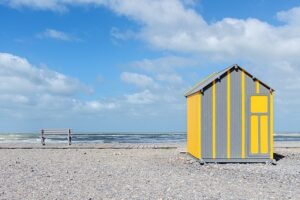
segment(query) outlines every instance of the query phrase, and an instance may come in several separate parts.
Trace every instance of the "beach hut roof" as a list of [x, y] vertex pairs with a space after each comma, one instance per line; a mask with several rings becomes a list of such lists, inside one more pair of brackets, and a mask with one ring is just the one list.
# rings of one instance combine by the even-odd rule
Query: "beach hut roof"
[[214, 81], [218, 79], [232, 69], [239, 69], [243, 71], [253, 79], [258, 81], [267, 88], [271, 91], [275, 91], [275, 90], [257, 78], [238, 65], [236, 64], [233, 65], [228, 67], [223, 70], [219, 71], [220, 72], [215, 72], [211, 74], [198, 83], [191, 89], [185, 93], [185, 97], [189, 96], [195, 93], [203, 90], [203, 89]]

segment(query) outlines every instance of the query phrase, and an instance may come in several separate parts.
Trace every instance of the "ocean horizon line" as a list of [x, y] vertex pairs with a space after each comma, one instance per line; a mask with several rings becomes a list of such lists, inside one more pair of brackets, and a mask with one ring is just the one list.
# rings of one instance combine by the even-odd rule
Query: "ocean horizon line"
[[[186, 143], [186, 132], [179, 132], [173, 131], [171, 132], [77, 132], [72, 135], [72, 142], [75, 143]], [[34, 132], [36, 133], [0, 133], [0, 143], [40, 143], [40, 133]], [[274, 141], [300, 141], [300, 133], [274, 133]], [[47, 136], [46, 143], [66, 143], [66, 135], [56, 135], [54, 136]]]

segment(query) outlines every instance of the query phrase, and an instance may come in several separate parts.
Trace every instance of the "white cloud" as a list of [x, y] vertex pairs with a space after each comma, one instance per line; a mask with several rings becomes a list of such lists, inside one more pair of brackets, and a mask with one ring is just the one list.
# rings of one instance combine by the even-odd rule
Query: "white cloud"
[[111, 36], [115, 39], [121, 40], [136, 39], [136, 33], [131, 30], [124, 31], [120, 31], [117, 27], [113, 27], [110, 32]]
[[156, 76], [157, 80], [170, 83], [171, 84], [181, 84], [183, 81], [181, 77], [182, 76], [180, 76], [176, 74], [159, 74]]
[[75, 106], [74, 105], [74, 109], [75, 111], [84, 112], [93, 113], [97, 113], [104, 110], [112, 110], [116, 109], [119, 105], [117, 103], [113, 102], [108, 102], [98, 101], [96, 100], [83, 102], [74, 100], [73, 102]]
[[46, 68], [38, 68], [30, 64], [26, 59], [7, 53], [0, 53], [0, 92], [6, 93], [28, 94], [29, 93], [34, 94], [49, 93], [57, 95], [67, 96], [75, 93], [84, 91], [88, 92], [89, 88], [82, 84], [77, 80], [73, 78], [68, 77], [60, 73], [50, 70]]
[[[211, 23], [207, 23], [194, 9], [186, 7], [178, 1], [139, 1], [132, 4], [126, 2], [120, 3], [110, 7], [113, 11], [136, 21], [140, 24], [140, 30], [136, 33], [139, 39], [143, 40], [153, 48], [160, 50], [165, 50], [176, 53], [182, 53], [186, 55], [192, 55], [191, 60], [199, 56], [215, 63], [226, 63], [230, 64], [237, 63], [244, 65], [247, 69], [255, 74], [271, 86], [275, 88], [277, 94], [275, 101], [276, 105], [281, 104], [276, 112], [283, 113], [280, 117], [284, 118], [288, 116], [299, 120], [299, 111], [294, 109], [300, 106], [300, 102], [294, 100], [300, 98], [299, 93], [298, 81], [300, 76], [300, 62], [299, 58], [300, 46], [300, 7], [296, 7], [286, 11], [279, 12], [276, 16], [283, 23], [280, 25], [275, 25], [253, 18], [243, 19], [227, 18]], [[161, 71], [155, 60], [146, 60], [138, 61], [133, 64], [148, 71]], [[166, 69], [170, 71], [174, 70], [170, 62], [166, 62]], [[155, 12], [155, 16], [150, 15]]]
[[143, 92], [136, 93], [128, 95], [125, 95], [126, 98], [128, 103], [133, 104], [149, 104], [153, 103], [157, 100], [158, 100], [157, 96], [153, 94], [153, 93], [148, 90], [144, 90]]
[[151, 77], [142, 74], [127, 72], [123, 72], [121, 75], [121, 80], [127, 83], [133, 84], [139, 87], [155, 87], [156, 85], [156, 84]]
[[181, 1], [184, 5], [191, 6], [196, 6], [198, 2], [199, 4], [200, 2], [200, 0], [181, 0]]
[[[285, 20], [286, 24], [279, 26], [275, 26], [253, 18], [245, 19], [225, 18], [209, 25], [200, 15], [190, 8], [187, 8], [178, 1], [137, 1], [133, 4], [124, 1], [121, 3], [111, 3], [109, 7], [119, 14], [124, 15], [141, 23], [141, 30], [138, 34], [140, 38], [150, 44], [150, 45], [159, 49], [168, 50], [176, 52], [185, 52], [206, 54], [215, 59], [239, 58], [254, 59], [266, 59], [281, 58], [295, 59], [300, 49], [300, 35], [299, 37], [300, 28], [296, 24], [300, 21], [298, 15], [300, 12], [297, 7], [289, 11], [279, 13], [280, 19]], [[153, 16], [154, 10], [157, 14]]]
[[289, 24], [293, 24], [297, 25], [298, 23], [298, 26], [300, 22], [299, 18], [300, 20], [300, 7], [296, 7], [294, 8], [293, 8], [287, 11], [282, 11], [277, 13], [277, 17], [280, 21], [285, 22]]
[[[119, 15], [123, 15], [138, 22], [141, 27], [140, 32], [137, 33], [138, 38], [142, 39], [154, 47], [161, 49], [180, 52], [204, 53], [214, 58], [226, 59], [229, 55], [231, 58], [262, 59], [270, 59], [275, 58], [297, 59], [300, 48], [300, 29], [299, 22], [300, 8], [294, 8], [290, 10], [277, 13], [277, 18], [286, 24], [277, 26], [252, 18], [245, 19], [225, 18], [214, 23], [209, 24], [191, 7], [185, 6], [188, 1], [170, 0], [153, 1], [141, 0], [133, 0], [129, 1], [117, 0], [47, 0], [43, 1], [35, 0], [11, 0], [9, 1], [2, 1], [2, 4], [7, 4], [13, 7], [32, 7], [38, 9], [60, 10], [65, 9], [71, 5], [88, 5], [105, 6], [109, 8]], [[118, 30], [116, 38], [123, 38]], [[124, 34], [127, 35], [128, 29]]]
[[66, 8], [64, 4], [63, 6], [63, 1], [57, 0], [1, 0], [0, 3], [1, 4], [7, 4], [12, 7], [15, 8], [28, 7], [39, 10], [47, 10], [58, 11], [63, 12], [61, 11], [66, 11]]
[[[250, 17], [246, 19], [226, 18], [210, 23], [204, 20], [202, 16], [192, 8], [194, 1], [164, 0], [157, 1], [139, 0], [124, 1], [120, 0], [48, 0], [44, 1], [32, 0], [19, 0], [3, 1], [0, 2], [16, 8], [29, 7], [36, 9], [60, 11], [66, 11], [70, 5], [83, 5], [104, 6], [110, 9], [118, 15], [124, 16], [131, 20], [135, 21], [139, 26], [139, 30], [134, 32], [127, 29], [122, 31], [116, 28], [111, 33], [114, 39], [128, 39], [132, 38], [142, 40], [151, 47], [160, 51], [190, 56], [192, 57], [182, 58], [182, 62], [188, 64], [196, 57], [201, 57], [216, 63], [240, 63], [252, 68], [248, 71], [254, 72], [259, 77], [264, 80], [276, 89], [276, 101], [284, 106], [279, 110], [292, 114], [296, 112], [294, 108], [300, 106], [300, 102], [295, 100], [300, 98], [297, 85], [300, 75], [300, 62], [299, 58], [300, 46], [300, 7], [296, 7], [289, 10], [278, 12], [275, 17], [282, 23], [279, 25], [274, 25], [264, 21]], [[166, 72], [177, 73], [174, 69], [179, 61], [171, 56], [154, 60], [146, 59], [134, 62], [131, 64], [152, 74], [158, 79], [160, 74], [166, 74]], [[131, 81], [130, 83], [141, 86], [143, 81]], [[153, 81], [153, 78], [149, 77], [148, 84]], [[30, 83], [23, 82], [25, 85]]]
[[130, 65], [139, 69], [141, 69], [148, 72], [155, 73], [168, 73], [173, 72], [175, 68], [182, 68], [190, 66], [194, 66], [198, 63], [197, 61], [193, 59], [188, 57], [170, 56], [159, 57], [161, 58], [151, 59], [147, 59], [147, 58], [137, 61], [131, 62]]
[[[179, 74], [176, 73], [176, 70], [185, 67], [189, 66], [195, 62], [181, 57], [172, 56], [168, 56], [155, 59], [145, 59], [138, 61], [136, 61], [129, 64], [133, 69], [151, 74], [151, 76], [147, 76], [142, 74], [132, 73], [126, 77], [127, 82], [135, 83], [138, 89], [143, 89], [135, 93], [125, 95], [127, 102], [137, 107], [130, 106], [130, 110], [136, 115], [142, 112], [139, 105], [148, 104], [147, 106], [153, 115], [160, 115], [166, 112], [171, 113], [180, 110], [181, 113], [185, 107], [185, 99], [183, 93], [186, 89], [187, 85]], [[123, 72], [121, 75], [121, 79], [125, 80], [124, 75], [129, 72]], [[156, 106], [153, 108], [149, 108], [149, 106]], [[172, 107], [173, 111], [168, 110]], [[154, 88], [153, 85], [157, 85]]]
[[0, 97], [0, 102], [11, 102], [19, 104], [19, 103], [21, 104], [25, 104], [29, 103], [29, 101], [28, 97], [24, 96], [25, 95], [11, 94], [1, 94]]
[[[179, 52], [203, 53], [215, 59], [225, 59], [229, 57], [237, 59], [241, 58], [250, 59], [271, 60], [275, 57], [281, 59], [297, 59], [300, 48], [300, 29], [299, 22], [300, 8], [294, 8], [290, 10], [277, 13], [277, 18], [286, 24], [277, 26], [252, 18], [245, 19], [225, 18], [214, 23], [208, 24], [192, 7], [186, 6], [189, 1], [169, 0], [154, 1], [140, 0], [122, 1], [124, 0], [48, 0], [44, 1], [32, 0], [12, 0], [10, 1], [2, 1], [3, 4], [7, 4], [13, 7], [32, 7], [38, 9], [60, 10], [65, 9], [71, 5], [88, 5], [105, 6], [109, 8], [119, 15], [123, 15], [138, 22], [141, 27], [140, 31], [136, 33], [137, 37], [145, 41], [155, 48]], [[117, 31], [117, 38], [123, 38], [119, 31]], [[125, 35], [127, 35], [130, 30], [126, 30]]]
[[79, 39], [64, 32], [53, 29], [46, 29], [45, 31], [37, 35], [39, 39], [40, 38], [50, 38], [59, 40], [68, 41], [78, 41]]
[[[92, 96], [85, 96], [81, 99], [81, 94], [89, 92], [90, 88], [73, 78], [52, 70], [35, 66], [29, 62], [24, 58], [8, 53], [0, 53], [0, 117], [7, 126], [0, 128], [4, 129], [13, 130], [12, 122], [18, 123], [17, 129], [24, 129], [28, 130], [28, 126], [38, 128], [46, 126], [49, 127], [60, 127], [68, 126], [74, 128], [88, 129], [90, 127], [96, 127], [102, 129], [105, 127], [109, 130], [113, 129], [108, 124], [113, 123], [108, 119], [123, 118], [130, 118], [135, 121], [137, 117], [145, 116], [145, 113], [141, 116], [141, 106], [149, 119], [158, 115], [166, 115], [168, 109], [168, 113], [175, 112], [178, 107], [184, 107], [182, 100], [185, 98], [177, 98], [176, 94], [180, 93], [180, 89], [173, 90], [168, 80], [160, 80], [167, 83], [161, 88], [152, 86], [157, 84], [153, 78], [142, 74], [125, 72], [123, 74], [124, 80], [135, 85], [140, 91], [134, 93], [121, 96], [115, 99], [111, 97], [107, 99], [99, 99]], [[167, 102], [169, 106], [165, 106]], [[180, 99], [180, 104], [177, 103]], [[89, 100], [84, 99], [89, 98]]]
[[[23, 113], [24, 117], [30, 114], [39, 114], [42, 116], [46, 116], [52, 114], [64, 112], [71, 112], [72, 110], [78, 112], [89, 112], [93, 113], [105, 110], [111, 110], [117, 108], [117, 104], [113, 102], [93, 100], [91, 101], [84, 101], [77, 98], [77, 94], [89, 94], [91, 90], [89, 87], [83, 84], [79, 80], [67, 76], [61, 73], [45, 68], [39, 68], [31, 64], [24, 58], [7, 53], [0, 53], [0, 102], [2, 106], [2, 109], [6, 109], [11, 110], [11, 113], [16, 112]], [[31, 111], [34, 113], [27, 113]]]

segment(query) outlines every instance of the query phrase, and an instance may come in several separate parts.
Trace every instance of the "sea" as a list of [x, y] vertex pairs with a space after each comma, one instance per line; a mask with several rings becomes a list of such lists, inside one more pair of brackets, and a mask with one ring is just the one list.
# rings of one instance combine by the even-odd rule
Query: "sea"
[[[186, 132], [138, 132], [134, 133], [120, 132], [77, 132], [72, 135], [72, 143], [186, 143]], [[40, 143], [40, 133], [0, 133], [0, 143]], [[300, 132], [296, 133], [291, 133], [284, 132], [280, 133], [274, 133], [274, 141], [300, 141]], [[56, 136], [54, 137], [47, 138], [47, 143], [66, 143], [66, 136]]]

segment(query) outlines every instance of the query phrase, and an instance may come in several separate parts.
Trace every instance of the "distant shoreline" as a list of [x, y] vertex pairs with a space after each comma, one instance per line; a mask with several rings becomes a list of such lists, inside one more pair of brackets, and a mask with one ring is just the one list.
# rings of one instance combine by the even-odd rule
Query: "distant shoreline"
[[[75, 135], [78, 134], [78, 135], [85, 134], [186, 134], [186, 131], [77, 131], [72, 129]], [[40, 134], [40, 130], [36, 130], [38, 131], [27, 132], [23, 132], [19, 131], [11, 132], [10, 131], [0, 132], [0, 135], [11, 134], [35, 134], [39, 135]], [[287, 135], [291, 134], [300, 135], [300, 131], [280, 131], [276, 132], [275, 130], [274, 135]]]
[[[123, 143], [149, 143], [147, 144], [156, 143], [186, 143], [186, 132], [146, 132], [141, 133], [139, 132], [105, 132], [92, 132], [80, 133], [76, 132], [78, 133], [72, 134], [72, 142], [78, 144], [87, 144], [118, 143], [122, 144]], [[2, 133], [0, 136], [0, 144], [9, 143], [40, 144], [40, 133]], [[300, 141], [300, 133], [289, 133], [287, 134], [274, 134], [274, 141]], [[53, 143], [53, 144], [66, 142], [66, 136], [56, 136], [54, 137], [49, 137], [46, 139], [46, 143]]]
[[[181, 149], [181, 151], [185, 151], [186, 146], [186, 142], [178, 142], [172, 143], [168, 142], [162, 143], [75, 143], [69, 146], [67, 142], [61, 143], [49, 143], [44, 146], [38, 143], [21, 143], [15, 142], [17, 143], [0, 143], [0, 149]], [[277, 148], [300, 148], [300, 141], [275, 141], [274, 143], [274, 147]]]

